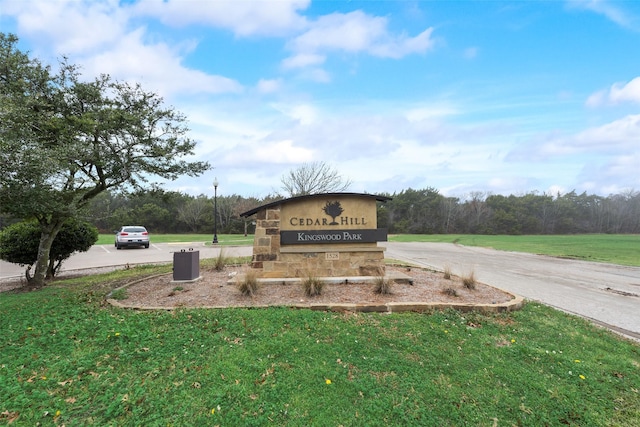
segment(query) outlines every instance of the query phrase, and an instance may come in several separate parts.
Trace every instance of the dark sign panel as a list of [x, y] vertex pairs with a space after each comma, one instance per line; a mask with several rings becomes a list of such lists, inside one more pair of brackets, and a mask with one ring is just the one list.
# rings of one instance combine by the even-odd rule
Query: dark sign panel
[[369, 243], [381, 241], [387, 241], [387, 228], [379, 228], [377, 229], [364, 229], [342, 230], [319, 230], [297, 231], [280, 231], [281, 244], [298, 244], [353, 243]]

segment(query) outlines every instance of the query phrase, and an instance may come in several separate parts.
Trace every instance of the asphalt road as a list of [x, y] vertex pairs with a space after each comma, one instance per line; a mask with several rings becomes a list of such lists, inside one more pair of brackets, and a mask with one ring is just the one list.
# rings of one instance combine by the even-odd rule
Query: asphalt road
[[[590, 319], [630, 338], [640, 341], [640, 268], [571, 260], [514, 252], [505, 252], [484, 248], [463, 246], [445, 243], [405, 243], [383, 242], [379, 245], [387, 247], [385, 258], [407, 261], [420, 266], [441, 270], [448, 266], [455, 275], [465, 275], [473, 271], [477, 280], [522, 296]], [[226, 256], [250, 256], [253, 249], [249, 246], [234, 246], [214, 247], [200, 243], [182, 243], [178, 244], [152, 244], [149, 249], [131, 248], [117, 250], [111, 245], [94, 246], [87, 252], [74, 255], [63, 264], [63, 271], [102, 267], [164, 262], [172, 262], [174, 252], [191, 249], [199, 251], [199, 259], [216, 258], [222, 249]], [[24, 275], [24, 268], [0, 260], [0, 279]]]
[[400, 243], [384, 242], [380, 245], [387, 247], [385, 258], [408, 261], [420, 266], [441, 270], [447, 265], [455, 275], [465, 275], [473, 271], [478, 281], [506, 290], [532, 300], [538, 301], [565, 311], [585, 317], [626, 336], [640, 341], [640, 268], [572, 260], [515, 252], [507, 252], [477, 247], [471, 247], [445, 243]]

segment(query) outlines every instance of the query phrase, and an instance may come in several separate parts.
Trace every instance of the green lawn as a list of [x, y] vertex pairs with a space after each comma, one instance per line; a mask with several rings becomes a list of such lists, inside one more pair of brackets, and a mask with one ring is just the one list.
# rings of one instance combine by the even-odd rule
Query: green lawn
[[508, 314], [488, 315], [450, 311], [427, 314], [342, 314], [283, 308], [156, 311], [146, 312], [113, 308], [103, 301], [108, 290], [139, 277], [170, 270], [170, 266], [142, 266], [127, 270], [57, 282], [38, 292], [0, 293], [0, 423], [18, 426], [49, 425], [179, 426], [204, 425], [241, 426], [283, 425], [294, 426], [512, 426], [637, 426], [640, 418], [640, 345], [620, 338], [581, 319], [536, 303], [527, 303], [523, 310]]
[[619, 235], [597, 234], [575, 235], [534, 235], [520, 236], [498, 235], [452, 235], [395, 235], [389, 236], [389, 240], [395, 242], [436, 242], [457, 243], [462, 245], [488, 247], [500, 250], [524, 252], [591, 261], [616, 263], [621, 265], [640, 266], [640, 235]]

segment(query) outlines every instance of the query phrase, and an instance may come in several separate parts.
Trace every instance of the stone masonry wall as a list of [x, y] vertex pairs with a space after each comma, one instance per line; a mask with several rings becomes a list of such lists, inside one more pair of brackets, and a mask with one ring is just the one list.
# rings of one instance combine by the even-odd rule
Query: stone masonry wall
[[255, 269], [259, 278], [303, 278], [311, 276], [317, 277], [381, 276], [385, 274], [384, 255], [383, 248], [379, 248], [376, 244], [369, 245], [365, 244], [302, 245], [289, 246], [285, 249], [281, 248], [280, 239], [280, 205], [256, 212], [256, 224], [253, 255], [251, 266]]

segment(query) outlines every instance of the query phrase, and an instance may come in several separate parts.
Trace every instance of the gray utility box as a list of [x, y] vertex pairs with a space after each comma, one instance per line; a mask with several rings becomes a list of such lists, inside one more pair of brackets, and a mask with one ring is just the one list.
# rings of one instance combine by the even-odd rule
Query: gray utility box
[[187, 281], [199, 279], [199, 251], [190, 250], [188, 251], [183, 250], [179, 252], [174, 252], [173, 265], [173, 281]]

